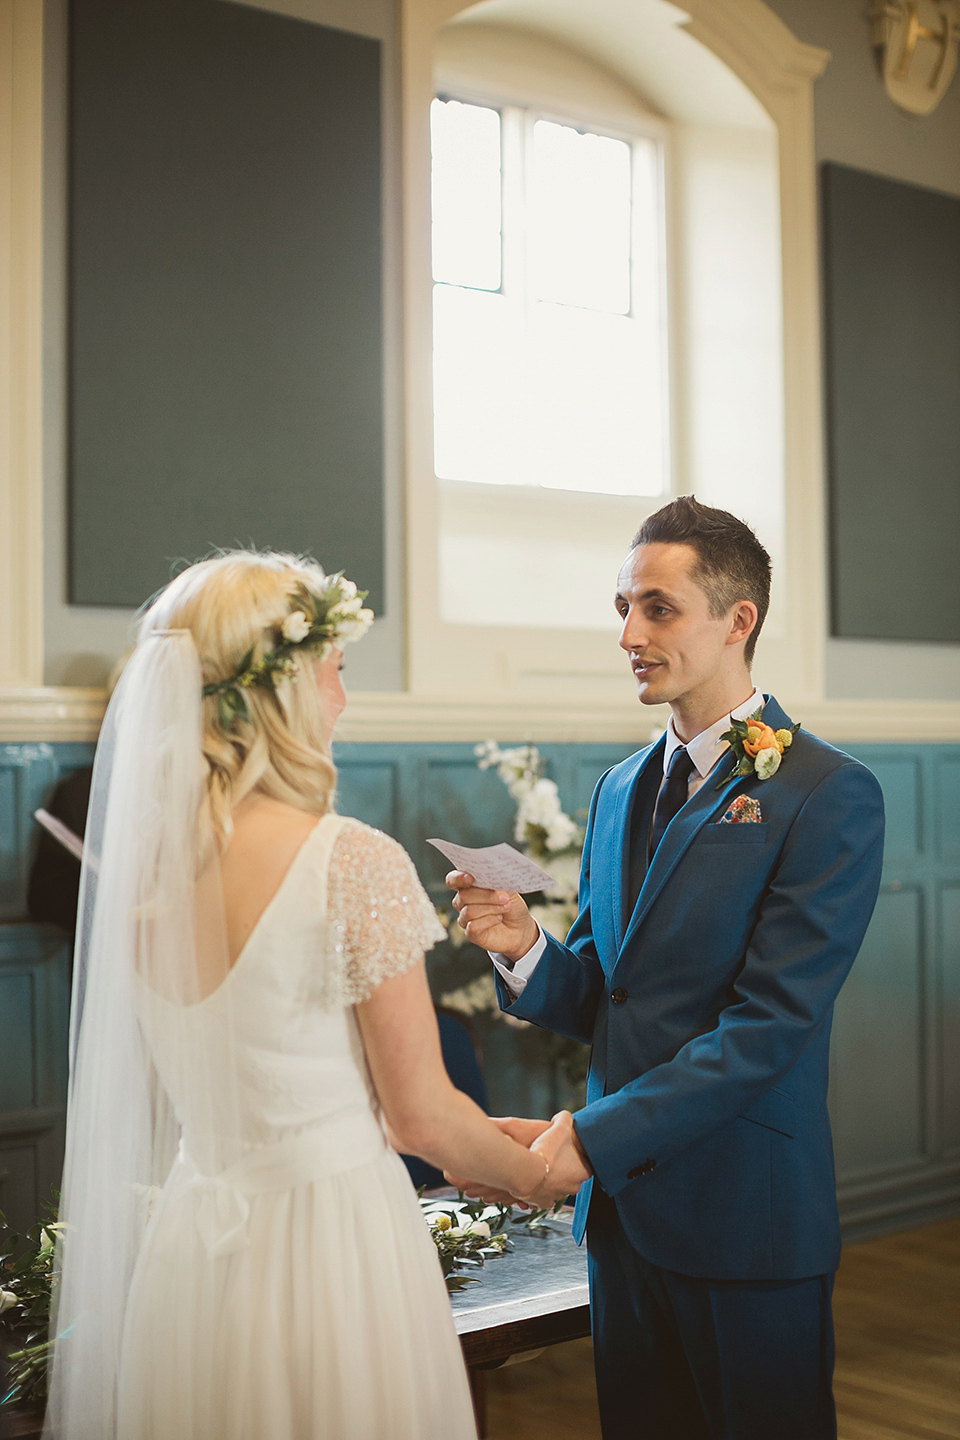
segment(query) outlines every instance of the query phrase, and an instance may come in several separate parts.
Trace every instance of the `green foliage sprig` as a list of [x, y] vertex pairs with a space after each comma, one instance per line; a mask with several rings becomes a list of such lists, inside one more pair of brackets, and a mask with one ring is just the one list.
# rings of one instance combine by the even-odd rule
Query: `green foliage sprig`
[[52, 1200], [43, 1203], [47, 1218], [39, 1221], [22, 1236], [11, 1230], [0, 1212], [0, 1328], [20, 1342], [8, 1355], [9, 1371], [0, 1399], [0, 1407], [44, 1403], [47, 1391], [47, 1375], [54, 1342], [48, 1338], [53, 1289], [55, 1284], [54, 1261], [56, 1234], [61, 1227], [57, 1221], [59, 1197], [55, 1191]]
[[551, 1232], [543, 1221], [563, 1208], [560, 1200], [551, 1209], [519, 1210], [512, 1206], [469, 1199], [460, 1191], [456, 1201], [445, 1201], [424, 1197], [421, 1190], [420, 1202], [434, 1241], [447, 1288], [452, 1293], [480, 1280], [478, 1276], [469, 1272], [479, 1270], [487, 1259], [504, 1255], [514, 1248], [509, 1233], [521, 1231], [539, 1239], [546, 1239]]

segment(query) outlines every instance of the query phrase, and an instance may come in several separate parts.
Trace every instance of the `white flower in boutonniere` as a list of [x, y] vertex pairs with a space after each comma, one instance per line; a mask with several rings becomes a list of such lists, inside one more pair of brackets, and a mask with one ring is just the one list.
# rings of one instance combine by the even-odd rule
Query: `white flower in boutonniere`
[[304, 640], [311, 630], [311, 623], [304, 611], [298, 610], [288, 615], [282, 623], [281, 632], [284, 639], [293, 644], [298, 644]]
[[789, 748], [800, 725], [774, 730], [762, 721], [762, 708], [745, 720], [732, 720], [730, 729], [721, 738], [728, 742], [737, 760], [736, 769], [724, 775], [716, 788], [721, 789], [733, 778], [744, 778], [754, 773], [759, 780], [770, 779], [779, 769], [785, 751]]

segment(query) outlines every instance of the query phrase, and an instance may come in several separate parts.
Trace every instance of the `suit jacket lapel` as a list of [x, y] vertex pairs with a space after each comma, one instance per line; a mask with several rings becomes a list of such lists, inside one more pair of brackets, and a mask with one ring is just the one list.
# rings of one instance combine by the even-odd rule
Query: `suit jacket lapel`
[[[735, 790], [748, 787], [755, 782], [751, 775], [739, 780], [734, 776], [735, 764], [733, 755], [727, 751], [699, 789], [669, 824], [651, 862], [635, 908], [619, 947], [618, 962], [639, 928], [657, 896], [702, 826], [710, 820], [721, 806], [726, 806]], [[765, 722], [774, 729], [788, 728], [792, 723], [775, 700], [767, 696], [763, 714]]]
[[610, 835], [615, 839], [609, 850], [609, 899], [611, 904], [613, 933], [616, 939], [618, 953], [622, 945], [625, 927], [624, 914], [630, 879], [630, 836], [632, 803], [644, 776], [653, 768], [662, 773], [664, 741], [663, 737], [653, 745], [638, 753], [619, 776], [617, 793], [614, 799], [614, 811]]

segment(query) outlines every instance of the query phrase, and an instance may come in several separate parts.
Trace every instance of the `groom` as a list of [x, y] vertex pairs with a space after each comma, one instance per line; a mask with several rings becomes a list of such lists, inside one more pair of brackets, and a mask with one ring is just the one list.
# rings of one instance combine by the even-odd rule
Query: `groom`
[[642, 525], [620, 572], [616, 602], [641, 704], [671, 706], [666, 736], [605, 773], [593, 794], [583, 854], [579, 915], [564, 945], [540, 931], [520, 896], [479, 889], [459, 871], [447, 877], [467, 936], [493, 953], [501, 1006], [512, 1014], [593, 1045], [586, 1106], [553, 1122], [503, 1121], [504, 1128], [543, 1152], [555, 1180], [578, 1192], [574, 1234], [587, 1237], [598, 1392], [604, 1440], [831, 1440], [835, 1435], [831, 1293], [840, 1250], [831, 1137], [826, 1102], [832, 1005], [860, 947], [878, 893], [883, 847], [883, 807], [879, 785], [864, 766], [800, 728], [773, 775], [737, 777], [737, 754], [725, 737], [733, 722], [763, 713], [749, 745], [793, 724], [777, 703], [754, 688], [749, 666], [769, 602], [770, 559], [750, 529], [731, 515], [685, 496], [660, 509]]

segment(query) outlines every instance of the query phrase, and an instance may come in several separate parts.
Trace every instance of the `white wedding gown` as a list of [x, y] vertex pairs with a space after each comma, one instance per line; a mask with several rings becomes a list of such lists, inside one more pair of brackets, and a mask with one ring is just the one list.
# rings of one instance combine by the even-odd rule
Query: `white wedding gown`
[[[330, 815], [310, 833], [223, 985], [190, 1011], [191, 1042], [219, 1044], [218, 1007], [230, 1004], [238, 1064], [242, 1158], [226, 1166], [209, 1096], [171, 1095], [183, 1133], [179, 1156], [152, 1209], [133, 1282], [124, 1330], [118, 1420], [119, 1440], [476, 1440], [469, 1388], [439, 1264], [405, 1167], [384, 1137], [353, 1008], [385, 979], [408, 970], [443, 933], [409, 859], [397, 843], [358, 822]], [[140, 1018], [158, 1073], [175, 1090], [174, 1021], [164, 1000], [141, 988]]]

